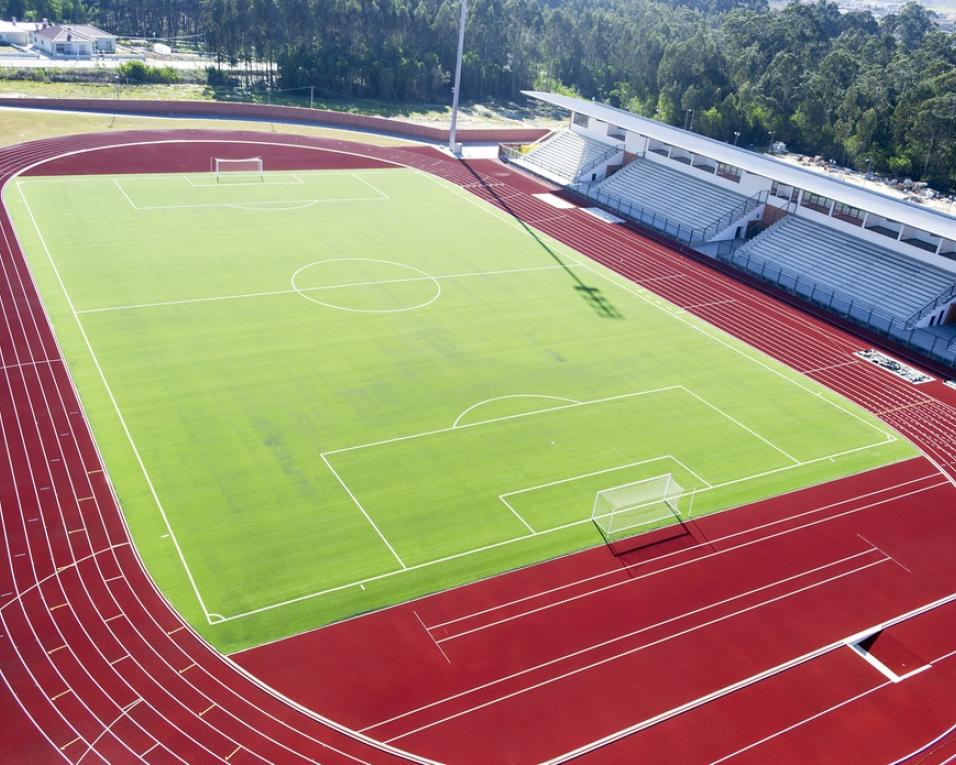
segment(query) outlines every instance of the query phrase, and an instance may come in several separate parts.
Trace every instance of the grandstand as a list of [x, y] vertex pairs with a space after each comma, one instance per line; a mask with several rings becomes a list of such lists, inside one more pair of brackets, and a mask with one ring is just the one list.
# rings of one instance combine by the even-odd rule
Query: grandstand
[[741, 210], [747, 201], [747, 197], [651, 159], [636, 159], [620, 171], [588, 190], [588, 194], [619, 208], [613, 201], [619, 201], [633, 205], [687, 229], [704, 229], [716, 220], [733, 216], [734, 211]]
[[[593, 162], [589, 172], [566, 172], [564, 184], [581, 198], [614, 211], [630, 221], [757, 276], [794, 295], [911, 348], [928, 359], [956, 369], [956, 221], [948, 215], [796, 166], [757, 152], [746, 150], [603, 104], [558, 94], [527, 91], [526, 95], [570, 112], [569, 126], [562, 134], [561, 144], [581, 146], [611, 137], [624, 145], [621, 159]], [[541, 171], [533, 160], [520, 162], [527, 169], [555, 181], [558, 175]], [[544, 147], [531, 153], [540, 163]]]
[[890, 250], [798, 216], [788, 215], [782, 220], [742, 246], [735, 254], [733, 262], [741, 265], [750, 264], [747, 270], [755, 270], [764, 263], [769, 262], [797, 273], [809, 275], [818, 283], [845, 293], [850, 298], [904, 320], [908, 319], [953, 287], [956, 276], [952, 273], [900, 255]]
[[622, 146], [608, 144], [569, 130], [562, 130], [534, 146], [531, 151], [525, 154], [515, 153], [511, 158], [513, 162], [527, 167], [536, 173], [562, 183], [574, 182], [587, 172], [607, 163], [624, 150]]

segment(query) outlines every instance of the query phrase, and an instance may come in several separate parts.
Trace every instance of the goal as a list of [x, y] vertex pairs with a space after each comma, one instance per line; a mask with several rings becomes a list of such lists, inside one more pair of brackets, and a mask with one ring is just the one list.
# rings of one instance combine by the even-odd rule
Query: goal
[[231, 180], [246, 181], [253, 180], [264, 181], [262, 157], [256, 157], [237, 159], [216, 158], [212, 157], [210, 164], [217, 183], [227, 182]]
[[598, 491], [595, 496], [591, 519], [609, 544], [658, 528], [682, 524], [689, 517], [693, 502], [693, 492], [686, 492], [671, 473], [661, 475]]

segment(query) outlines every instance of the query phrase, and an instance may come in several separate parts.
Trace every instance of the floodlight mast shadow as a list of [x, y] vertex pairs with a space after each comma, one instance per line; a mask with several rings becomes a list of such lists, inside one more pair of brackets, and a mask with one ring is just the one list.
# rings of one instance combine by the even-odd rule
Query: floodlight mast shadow
[[462, 0], [456, 65], [456, 69], [453, 93], [453, 103], [449, 136], [449, 151], [456, 155], [456, 139], [460, 94], [460, 87], [462, 68], [464, 39], [468, 5], [468, 0]]

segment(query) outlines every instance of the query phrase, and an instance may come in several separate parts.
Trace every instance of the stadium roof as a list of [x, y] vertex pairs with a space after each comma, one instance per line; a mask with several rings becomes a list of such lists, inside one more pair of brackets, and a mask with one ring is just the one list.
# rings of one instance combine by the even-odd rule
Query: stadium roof
[[632, 132], [677, 146], [690, 152], [731, 164], [751, 173], [839, 201], [951, 240], [956, 240], [956, 218], [871, 190], [826, 177], [768, 156], [741, 148], [594, 101], [541, 91], [521, 91], [527, 96], [573, 112], [581, 113]]

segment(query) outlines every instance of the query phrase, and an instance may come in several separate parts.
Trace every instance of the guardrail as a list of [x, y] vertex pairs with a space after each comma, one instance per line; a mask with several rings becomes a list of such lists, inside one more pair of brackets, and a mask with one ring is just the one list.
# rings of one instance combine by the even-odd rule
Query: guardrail
[[871, 304], [814, 280], [805, 275], [767, 259], [737, 248], [718, 250], [717, 257], [720, 261], [772, 284], [784, 291], [814, 305], [821, 307], [842, 318], [912, 349], [950, 368], [956, 368], [956, 349], [953, 342], [924, 329], [910, 327], [905, 319], [891, 315]]
[[[573, 176], [569, 176], [564, 168], [552, 163], [538, 161], [533, 158], [533, 153], [529, 151], [529, 146], [524, 146], [524, 151], [514, 147], [505, 147], [505, 157], [510, 161], [516, 161], [539, 168], [556, 178], [560, 178], [569, 184], [573, 184], [577, 178], [603, 163], [609, 161], [615, 154], [624, 152], [624, 145], [611, 146], [594, 159], [586, 164], [575, 168]], [[543, 143], [550, 136], [546, 136], [530, 146]]]
[[728, 227], [734, 222], [765, 202], [767, 198], [767, 192], [763, 191], [748, 198], [714, 221], [703, 227], [691, 227], [674, 222], [664, 216], [617, 196], [609, 194], [599, 189], [589, 188], [585, 183], [577, 191], [645, 226], [660, 232], [671, 238], [689, 245], [695, 245], [709, 241], [711, 237]]
[[956, 283], [943, 292], [912, 315], [906, 322], [908, 326], [915, 327], [916, 323], [924, 316], [939, 307], [945, 303], [956, 299]]

